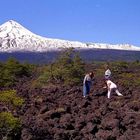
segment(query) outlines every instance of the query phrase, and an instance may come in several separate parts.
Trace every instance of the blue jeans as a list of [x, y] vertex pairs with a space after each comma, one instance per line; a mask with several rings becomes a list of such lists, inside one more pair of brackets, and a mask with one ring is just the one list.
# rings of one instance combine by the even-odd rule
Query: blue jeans
[[84, 85], [83, 83], [83, 96], [85, 96], [89, 94], [90, 92], [91, 82], [87, 81], [86, 81]]

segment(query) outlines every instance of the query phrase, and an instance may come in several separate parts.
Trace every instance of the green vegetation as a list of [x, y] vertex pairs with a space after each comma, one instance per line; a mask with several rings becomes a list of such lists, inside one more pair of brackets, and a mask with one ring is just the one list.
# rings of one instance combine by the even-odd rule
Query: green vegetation
[[[85, 65], [79, 56], [79, 55], [74, 52], [72, 51], [74, 50], [66, 50], [57, 60], [57, 61], [45, 67], [44, 68], [42, 72], [38, 78], [35, 82], [36, 85], [41, 86], [51, 83], [54, 84], [58, 83], [62, 83], [66, 85], [76, 85], [82, 82], [84, 75], [85, 72], [94, 71], [95, 73], [95, 77], [100, 78], [100, 77], [104, 77], [105, 67], [106, 64], [108, 64], [110, 68], [112, 73], [112, 78], [115, 80], [117, 77], [118, 82], [122, 84], [123, 86], [130, 87], [138, 86], [140, 83], [139, 73], [138, 69], [140, 68], [140, 64], [139, 61], [133, 62], [117, 61], [119, 62], [106, 62], [108, 63], [102, 62], [94, 62], [90, 64]], [[135, 71], [135, 73], [134, 73], [131, 71]]]
[[[139, 61], [131, 62], [120, 61], [116, 62], [94, 62], [90, 64], [85, 64], [77, 53], [72, 49], [67, 49], [60, 55], [56, 61], [50, 64], [44, 66], [40, 66], [36, 67], [30, 64], [26, 63], [22, 64], [20, 63], [16, 60], [12, 58], [10, 58], [7, 62], [3, 63], [0, 63], [0, 86], [3, 87], [12, 87], [23, 77], [27, 77], [32, 75], [35, 74], [34, 79], [35, 80], [31, 81], [32, 87], [40, 87], [45, 86], [49, 84], [53, 84], [53, 85], [61, 83], [61, 84], [68, 85], [75, 85], [82, 84], [82, 81], [85, 73], [90, 71], [94, 71], [97, 78], [104, 77], [105, 67], [107, 63], [110, 67], [112, 73], [112, 77], [115, 79], [122, 79], [122, 83], [126, 86], [138, 86], [140, 83], [139, 75], [136, 73], [138, 73], [138, 69], [140, 69], [140, 63]], [[133, 70], [135, 73], [131, 74]]]
[[7, 112], [1, 112], [0, 115], [0, 139], [4, 139], [9, 140], [15, 139], [16, 136], [20, 133], [21, 127], [21, 123], [19, 118], [13, 116], [12, 112], [16, 110], [15, 109], [18, 107], [21, 107], [23, 105], [24, 101], [20, 96], [19, 98], [16, 94], [16, 91], [14, 90], [7, 90], [5, 91], [0, 91], [0, 102], [2, 106], [6, 109], [7, 109]]
[[26, 64], [28, 63], [24, 64], [20, 64], [17, 60], [13, 58], [10, 58], [6, 61], [8, 62], [2, 63], [0, 63], [0, 86], [2, 87], [6, 87], [13, 86], [18, 80], [18, 79], [23, 77], [24, 76], [30, 76], [31, 74], [32, 69], [33, 69], [32, 65]]
[[128, 70], [129, 64], [128, 62], [121, 61], [117, 61], [119, 62], [114, 62], [110, 63], [110, 65], [111, 69], [114, 74], [119, 74], [123, 72], [126, 72], [127, 68]]
[[8, 140], [12, 139], [12, 135], [14, 138], [19, 132], [21, 127], [20, 120], [12, 115], [11, 113], [7, 112], [1, 112], [0, 115], [0, 138]]
[[95, 70], [95, 76], [97, 79], [101, 77], [103, 78], [104, 77], [105, 67], [106, 64], [109, 65], [110, 70], [111, 68], [112, 75], [112, 79], [115, 83], [116, 81], [120, 84], [118, 85], [122, 85], [125, 88], [131, 88], [138, 87], [140, 84], [140, 63], [139, 61], [131, 62], [120, 61], [116, 62], [106, 62], [108, 63], [102, 62], [94, 62], [91, 64], [88, 64], [88, 66], [90, 65], [90, 69], [89, 67], [85, 68], [88, 69], [85, 71], [88, 71], [92, 69], [94, 72]]
[[24, 101], [22, 98], [18, 97], [17, 98], [16, 91], [14, 90], [9, 90], [7, 91], [1, 91], [0, 94], [0, 102], [7, 104], [11, 104], [15, 107], [18, 107], [23, 105]]
[[61, 54], [57, 61], [52, 64], [49, 65], [45, 67], [43, 72], [39, 77], [37, 80], [37, 84], [41, 86], [49, 83], [62, 83], [66, 85], [70, 85], [77, 84], [81, 83], [81, 81], [84, 75], [84, 64], [82, 60], [77, 53], [76, 53], [71, 49], [69, 50], [67, 50]]
[[17, 138], [14, 138], [20, 133], [21, 127], [21, 123], [19, 118], [13, 116], [12, 111], [13, 108], [14, 112], [17, 107], [21, 107], [23, 105], [24, 101], [24, 100], [16, 95], [16, 91], [14, 90], [7, 90], [5, 91], [0, 91], [0, 102], [4, 107], [5, 108], [7, 109], [7, 112], [1, 112], [0, 115], [0, 139], [12, 140]]

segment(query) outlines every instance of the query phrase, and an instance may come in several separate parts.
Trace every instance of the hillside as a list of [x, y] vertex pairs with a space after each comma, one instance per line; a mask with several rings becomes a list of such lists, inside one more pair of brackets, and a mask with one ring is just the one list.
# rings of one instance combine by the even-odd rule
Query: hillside
[[[89, 97], [83, 99], [82, 92], [82, 80], [80, 85], [73, 86], [60, 84], [49, 84], [42, 87], [38, 87], [32, 88], [32, 84], [38, 76], [38, 74], [27, 78], [22, 78], [14, 87], [17, 91], [17, 95], [23, 98], [25, 102], [23, 106], [15, 110], [12, 106], [6, 106], [12, 111], [14, 110], [14, 116], [20, 118], [22, 122], [21, 132], [17, 135], [13, 136], [16, 140], [20, 139], [23, 140], [138, 140], [140, 136], [139, 131], [140, 133], [140, 94], [139, 96], [140, 86], [139, 87], [140, 79], [139, 80], [140, 73], [140, 66], [139, 62], [135, 63], [128, 63], [121, 62], [117, 63], [112, 63], [111, 66], [113, 74], [112, 80], [117, 84], [120, 91], [124, 96], [120, 97], [114, 94], [111, 95], [111, 100], [107, 99], [106, 94], [106, 90], [102, 88], [104, 85], [103, 76], [104, 72], [103, 65], [105, 65], [101, 63], [86, 64], [86, 71], [89, 71], [91, 68], [95, 73], [95, 81], [93, 86]], [[0, 101], [0, 111], [4, 111], [4, 104]]]

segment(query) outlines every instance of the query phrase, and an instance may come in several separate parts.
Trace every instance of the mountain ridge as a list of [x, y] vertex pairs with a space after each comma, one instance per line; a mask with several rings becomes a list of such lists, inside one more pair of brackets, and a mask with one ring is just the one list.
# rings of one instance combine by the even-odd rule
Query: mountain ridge
[[64, 48], [74, 48], [79, 50], [83, 49], [106, 49], [125, 50], [136, 51], [140, 51], [140, 48], [129, 44], [119, 44], [115, 45], [99, 43], [84, 43], [77, 41], [71, 41], [58, 39], [46, 38], [35, 34], [30, 31], [15, 21], [13, 20], [9, 20], [9, 21], [5, 23], [0, 26], [0, 52], [41, 52], [56, 51], [60, 51]]

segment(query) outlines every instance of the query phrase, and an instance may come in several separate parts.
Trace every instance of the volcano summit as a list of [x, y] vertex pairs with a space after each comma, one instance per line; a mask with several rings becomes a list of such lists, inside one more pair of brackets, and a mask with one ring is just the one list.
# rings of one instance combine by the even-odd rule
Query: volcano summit
[[85, 43], [74, 41], [63, 40], [57, 39], [53, 39], [42, 37], [31, 32], [18, 23], [12, 20], [9, 21], [5, 23], [0, 26], [0, 52], [43, 52], [58, 51], [63, 49], [64, 48], [74, 48], [79, 50], [92, 49], [106, 49], [125, 50], [136, 51], [140, 51], [140, 48], [132, 45], [126, 44], [113, 45], [109, 44], [91, 43]]

